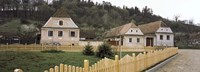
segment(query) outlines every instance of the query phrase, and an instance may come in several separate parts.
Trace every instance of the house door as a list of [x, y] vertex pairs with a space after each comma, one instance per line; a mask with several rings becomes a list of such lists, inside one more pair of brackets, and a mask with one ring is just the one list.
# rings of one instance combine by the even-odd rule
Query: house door
[[153, 38], [146, 38], [146, 46], [153, 46]]

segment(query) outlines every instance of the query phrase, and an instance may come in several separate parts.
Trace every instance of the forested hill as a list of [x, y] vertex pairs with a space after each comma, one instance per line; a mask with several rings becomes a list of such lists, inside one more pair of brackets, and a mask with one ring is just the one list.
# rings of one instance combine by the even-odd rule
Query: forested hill
[[67, 11], [70, 16], [78, 26], [82, 29], [95, 29], [96, 31], [97, 36], [102, 35], [100, 34], [111, 28], [122, 25], [123, 24], [131, 22], [135, 22], [137, 25], [155, 21], [160, 20], [162, 20], [171, 27], [174, 32], [189, 33], [198, 32], [200, 31], [200, 27], [194, 25], [192, 21], [188, 21], [186, 20], [182, 21], [177, 19], [175, 20], [169, 20], [160, 16], [153, 14], [153, 10], [152, 9], [147, 7], [147, 6], [142, 9], [140, 9], [137, 7], [128, 8], [124, 6], [123, 8], [117, 7], [108, 2], [103, 2], [103, 4], [101, 4], [95, 3], [89, 0], [88, 1], [76, 0], [62, 0], [56, 1], [58, 0], [53, 1], [53, 3], [49, 4], [45, 1], [41, 0], [0, 0], [0, 24], [2, 25], [6, 23], [7, 21], [11, 21], [13, 19], [20, 19], [21, 23], [31, 23], [26, 21], [32, 20], [40, 22], [39, 23], [37, 27], [41, 27], [44, 23], [44, 22], [48, 20], [52, 14], [56, 11], [56, 9], [60, 8], [61, 6], [66, 8]]

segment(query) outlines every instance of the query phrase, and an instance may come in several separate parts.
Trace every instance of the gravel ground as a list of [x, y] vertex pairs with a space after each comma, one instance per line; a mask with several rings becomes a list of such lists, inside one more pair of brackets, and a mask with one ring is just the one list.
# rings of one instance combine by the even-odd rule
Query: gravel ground
[[200, 50], [183, 49], [182, 49], [180, 49], [179, 52], [178, 56], [164, 66], [157, 71], [158, 72], [200, 72]]

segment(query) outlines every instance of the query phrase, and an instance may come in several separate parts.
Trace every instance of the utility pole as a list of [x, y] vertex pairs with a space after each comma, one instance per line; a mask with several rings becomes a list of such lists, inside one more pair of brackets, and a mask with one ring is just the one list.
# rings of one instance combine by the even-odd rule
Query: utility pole
[[119, 45], [120, 43], [119, 47], [120, 45], [120, 60], [122, 57], [122, 46], [121, 48], [122, 42], [122, 37], [120, 35]]

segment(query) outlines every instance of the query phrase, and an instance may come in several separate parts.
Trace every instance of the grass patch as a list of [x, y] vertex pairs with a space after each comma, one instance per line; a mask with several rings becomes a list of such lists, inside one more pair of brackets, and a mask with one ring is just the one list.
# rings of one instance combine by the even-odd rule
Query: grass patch
[[[18, 68], [23, 69], [24, 72], [43, 72], [45, 70], [49, 69], [50, 67], [54, 67], [56, 65], [60, 65], [58, 64], [62, 63], [70, 65], [79, 66], [83, 67], [83, 63], [84, 59], [85, 59], [89, 60], [90, 64], [90, 65], [95, 63], [101, 59], [94, 56], [86, 56], [81, 53], [83, 52], [61, 52], [55, 53], [51, 51], [37, 52], [26, 52], [6, 51], [1, 51], [0, 54], [0, 72], [13, 72], [14, 69]], [[132, 55], [133, 52], [123, 52], [122, 54], [123, 56], [127, 54]]]

